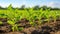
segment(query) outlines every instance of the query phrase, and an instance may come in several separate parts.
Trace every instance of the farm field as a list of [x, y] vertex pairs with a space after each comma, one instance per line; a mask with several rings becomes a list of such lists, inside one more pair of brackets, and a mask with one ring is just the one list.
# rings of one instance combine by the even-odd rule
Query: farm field
[[0, 34], [59, 34], [60, 32], [60, 10], [53, 10], [47, 9], [43, 10], [43, 8], [41, 8], [38, 10], [33, 10], [33, 8], [29, 8], [29, 10], [26, 9], [22, 10], [17, 9], [19, 8], [12, 9], [10, 6], [9, 8], [4, 10], [2, 9], [0, 9]]
[[60, 34], [60, 0], [0, 0], [0, 34]]

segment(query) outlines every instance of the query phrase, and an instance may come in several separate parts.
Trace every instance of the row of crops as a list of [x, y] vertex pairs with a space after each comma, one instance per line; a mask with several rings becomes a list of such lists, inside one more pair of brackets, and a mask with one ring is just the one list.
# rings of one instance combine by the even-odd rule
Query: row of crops
[[[0, 10], [0, 18], [7, 18], [7, 23], [11, 25], [12, 27], [12, 31], [14, 31], [14, 29], [18, 30], [18, 27], [19, 25], [15, 23], [19, 20], [24, 19], [25, 19], [29, 21], [29, 25], [30, 23], [33, 27], [35, 24], [36, 26], [35, 21], [38, 20], [38, 25], [42, 24], [44, 22], [42, 21], [47, 21], [49, 24], [50, 20], [54, 20], [55, 23], [56, 21], [60, 16], [60, 11], [58, 10], [52, 10], [48, 9], [44, 10], [42, 8], [39, 10], [33, 10], [33, 8], [28, 9], [30, 10], [23, 9], [25, 10], [20, 10], [16, 8], [15, 10], [14, 10], [10, 8], [6, 10]], [[2, 21], [0, 21], [0, 24], [2, 24]], [[22, 29], [22, 28], [21, 27], [21, 29]]]

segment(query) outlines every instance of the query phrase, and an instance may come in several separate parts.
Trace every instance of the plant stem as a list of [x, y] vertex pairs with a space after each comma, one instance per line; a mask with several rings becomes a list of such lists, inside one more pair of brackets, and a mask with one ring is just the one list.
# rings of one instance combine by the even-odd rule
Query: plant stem
[[56, 23], [56, 19], [54, 19], [54, 23]]
[[48, 23], [50, 23], [49, 17], [48, 19]]

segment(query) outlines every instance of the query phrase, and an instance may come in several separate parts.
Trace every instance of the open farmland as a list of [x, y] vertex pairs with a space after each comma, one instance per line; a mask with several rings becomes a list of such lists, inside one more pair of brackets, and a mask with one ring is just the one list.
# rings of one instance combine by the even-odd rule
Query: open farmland
[[4, 10], [2, 9], [0, 9], [0, 34], [57, 34], [57, 31], [59, 34], [60, 30], [60, 10], [53, 10], [47, 9], [43, 10], [43, 8], [41, 8], [38, 10], [33, 10], [33, 8], [29, 8], [29, 10], [26, 9], [22, 10], [17, 9], [19, 8], [12, 9], [10, 5], [8, 8]]

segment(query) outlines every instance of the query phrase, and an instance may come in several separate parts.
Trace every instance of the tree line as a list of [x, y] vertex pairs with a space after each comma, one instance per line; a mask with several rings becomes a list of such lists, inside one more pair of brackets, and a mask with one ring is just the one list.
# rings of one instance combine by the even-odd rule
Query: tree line
[[[38, 10], [42, 8], [43, 8], [43, 10], [47, 9], [56, 10], [60, 10], [60, 8], [54, 8], [45, 6], [41, 6], [41, 7], [38, 5], [37, 5], [33, 7], [33, 10]], [[0, 9], [4, 9], [2, 10], [7, 9], [8, 9], [9, 6], [11, 9], [16, 9], [16, 8], [12, 7], [12, 5], [11, 3], [8, 7], [4, 8], [0, 6]], [[26, 8], [25, 5], [22, 5], [19, 9], [18, 7], [17, 9], [22, 10], [27, 9], [27, 10], [31, 7]]]

